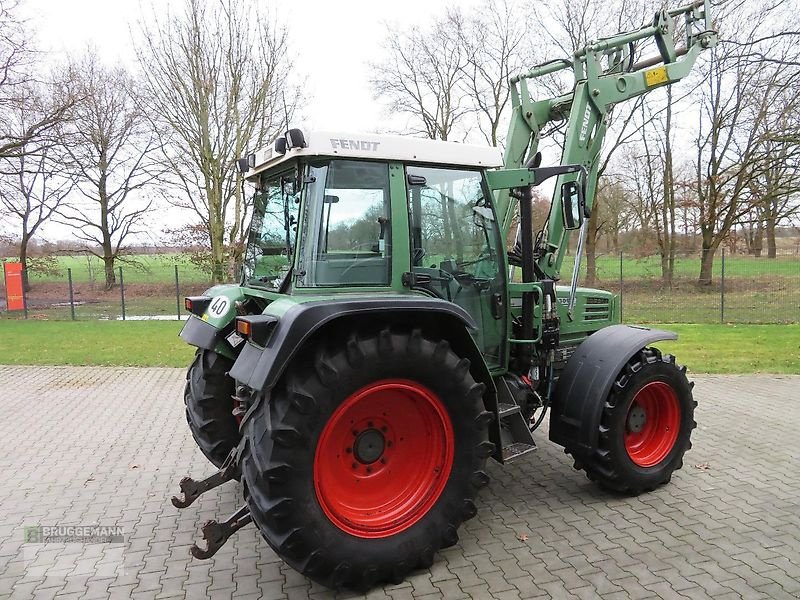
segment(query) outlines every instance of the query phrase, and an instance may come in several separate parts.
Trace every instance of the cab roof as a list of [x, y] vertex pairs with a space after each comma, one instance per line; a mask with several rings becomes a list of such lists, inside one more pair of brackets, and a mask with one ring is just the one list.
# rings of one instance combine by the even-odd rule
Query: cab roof
[[282, 138], [278, 138], [277, 143], [265, 149], [260, 150], [248, 156], [249, 169], [244, 175], [249, 178], [284, 162], [304, 156], [359, 158], [456, 166], [490, 168], [503, 166], [502, 154], [499, 148], [401, 136], [325, 131], [314, 131], [302, 134], [306, 145], [287, 148], [282, 155], [275, 147], [287, 146], [281, 143]]

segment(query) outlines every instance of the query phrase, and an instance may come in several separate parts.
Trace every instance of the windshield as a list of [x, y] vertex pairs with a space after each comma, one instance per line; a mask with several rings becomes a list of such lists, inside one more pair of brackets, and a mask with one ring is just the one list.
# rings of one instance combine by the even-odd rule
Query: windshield
[[253, 204], [253, 213], [244, 263], [244, 279], [247, 284], [278, 291], [290, 269], [296, 237], [299, 202], [295, 173], [291, 171], [270, 177], [254, 195]]

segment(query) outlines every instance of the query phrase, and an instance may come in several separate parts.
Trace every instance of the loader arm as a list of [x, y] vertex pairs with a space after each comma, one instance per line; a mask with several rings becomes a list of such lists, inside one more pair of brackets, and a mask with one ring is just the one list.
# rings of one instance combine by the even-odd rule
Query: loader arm
[[[511, 79], [512, 112], [504, 157], [505, 169], [520, 170], [536, 155], [543, 126], [554, 121], [567, 121], [560, 165], [581, 165], [586, 171], [586, 203], [587, 215], [593, 205], [598, 175], [599, 157], [607, 130], [609, 113], [616, 104], [642, 95], [654, 89], [672, 84], [684, 78], [691, 70], [700, 52], [717, 44], [717, 33], [711, 29], [709, 0], [699, 0], [673, 10], [657, 12], [652, 23], [634, 31], [621, 33], [592, 42], [575, 53], [572, 58], [549, 61]], [[571, 232], [564, 228], [561, 203], [556, 200], [562, 184], [580, 176], [575, 172], [560, 175], [556, 182], [544, 236], [534, 254], [540, 276], [557, 280]], [[575, 83], [571, 94], [533, 101], [528, 90], [528, 81], [569, 68], [574, 72]], [[502, 222], [503, 233], [507, 236], [514, 222], [515, 202], [508, 189], [498, 188], [496, 200], [497, 212]], [[635, 62], [635, 43], [654, 39], [659, 52], [654, 56]], [[675, 42], [676, 20], [682, 17], [685, 31], [684, 45], [678, 47]]]

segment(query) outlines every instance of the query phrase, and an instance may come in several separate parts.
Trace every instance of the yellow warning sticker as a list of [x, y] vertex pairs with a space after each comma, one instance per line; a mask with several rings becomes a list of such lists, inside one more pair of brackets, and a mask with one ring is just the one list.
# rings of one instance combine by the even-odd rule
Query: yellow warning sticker
[[666, 67], [662, 66], [648, 70], [644, 72], [646, 86], [651, 87], [668, 81], [668, 76]]

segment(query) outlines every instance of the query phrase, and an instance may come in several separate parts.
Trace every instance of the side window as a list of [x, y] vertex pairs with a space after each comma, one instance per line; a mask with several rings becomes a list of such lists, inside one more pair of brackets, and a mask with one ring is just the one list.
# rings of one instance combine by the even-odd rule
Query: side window
[[299, 285], [315, 286], [388, 285], [390, 281], [391, 247], [389, 176], [388, 164], [363, 161], [334, 160], [311, 169], [313, 181], [308, 187], [306, 204], [308, 226], [304, 242], [303, 255], [304, 273]]
[[498, 243], [491, 204], [486, 200], [480, 172], [416, 167], [407, 167], [411, 232], [412, 264], [415, 269], [440, 271], [454, 276], [490, 280], [496, 277], [498, 268], [497, 253]]

